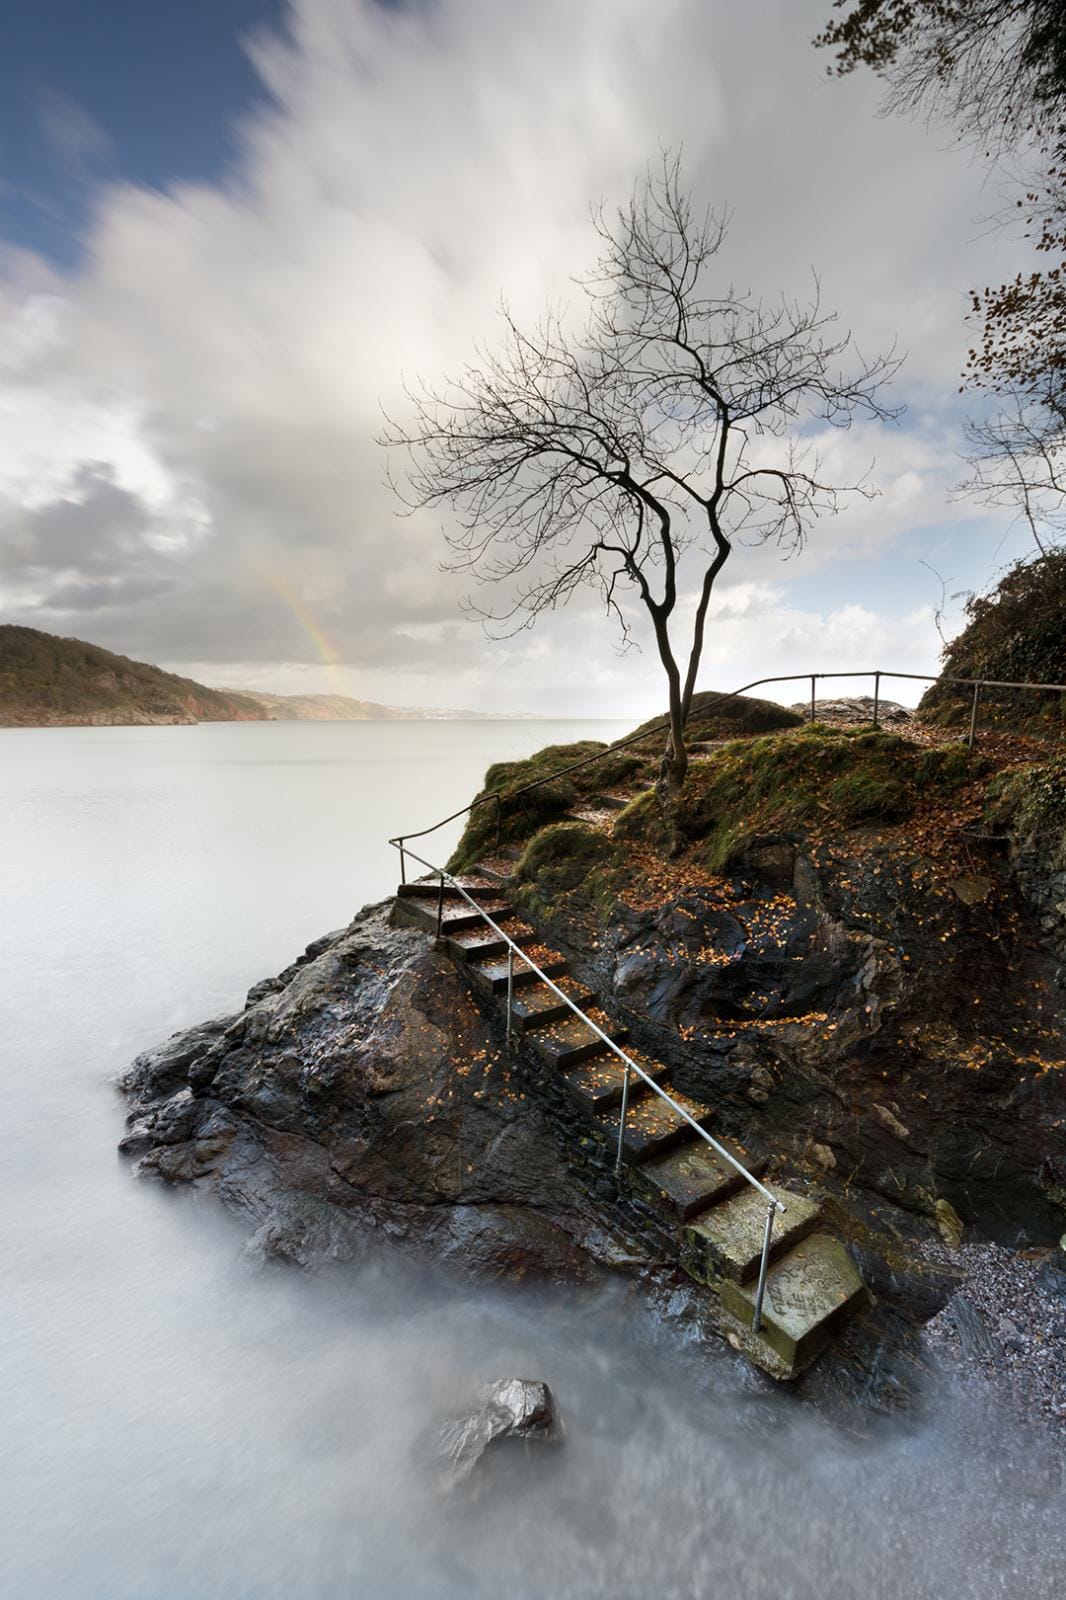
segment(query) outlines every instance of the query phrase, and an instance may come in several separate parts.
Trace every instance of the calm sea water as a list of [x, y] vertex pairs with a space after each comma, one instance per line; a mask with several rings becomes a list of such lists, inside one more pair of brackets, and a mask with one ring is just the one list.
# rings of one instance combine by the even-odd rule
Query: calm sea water
[[[923, 1422], [850, 1442], [781, 1399], [765, 1399], [725, 1347], [685, 1345], [626, 1292], [447, 1291], [400, 1270], [304, 1277], [283, 1269], [257, 1275], [241, 1259], [242, 1231], [211, 1202], [137, 1183], [114, 1153], [123, 1111], [109, 1081], [140, 1050], [176, 1028], [238, 1005], [247, 986], [395, 885], [396, 859], [382, 841], [467, 802], [489, 761], [573, 737], [617, 737], [617, 725], [393, 723], [0, 731], [0, 1286], [0, 1594], [13, 1600], [494, 1600], [507, 1596], [855, 1600], [1061, 1595], [1064, 1503], [1030, 1461], [1026, 1436], [985, 1407], [933, 1392]], [[411, 1452], [424, 1425], [493, 1375], [547, 1378], [566, 1418], [568, 1441], [529, 1478], [509, 1479], [476, 1504], [442, 1511], [425, 1494]]]

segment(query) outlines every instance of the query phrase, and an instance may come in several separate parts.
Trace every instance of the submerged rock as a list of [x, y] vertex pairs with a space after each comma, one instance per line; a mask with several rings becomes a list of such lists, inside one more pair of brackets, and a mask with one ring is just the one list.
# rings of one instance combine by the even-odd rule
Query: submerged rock
[[511, 1377], [488, 1384], [481, 1391], [479, 1408], [465, 1415], [445, 1422], [437, 1431], [427, 1453], [439, 1492], [450, 1493], [468, 1480], [477, 1468], [481, 1467], [490, 1447], [505, 1441], [557, 1443], [561, 1435], [552, 1394], [546, 1383]]

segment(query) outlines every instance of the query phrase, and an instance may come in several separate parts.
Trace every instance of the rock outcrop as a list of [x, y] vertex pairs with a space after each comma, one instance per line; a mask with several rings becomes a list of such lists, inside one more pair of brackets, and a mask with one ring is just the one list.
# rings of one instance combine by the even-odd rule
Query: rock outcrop
[[531, 1101], [447, 957], [433, 951], [427, 934], [388, 926], [387, 907], [368, 908], [346, 929], [315, 942], [299, 961], [276, 978], [254, 986], [244, 1011], [203, 1024], [142, 1055], [120, 1081], [132, 1109], [122, 1150], [137, 1159], [139, 1172], [173, 1183], [207, 1186], [251, 1221], [253, 1254], [311, 1265], [326, 1259], [360, 1260], [378, 1244], [394, 1244], [422, 1260], [473, 1277], [540, 1275], [558, 1279], [589, 1277], [600, 1265], [640, 1259], [640, 1252], [569, 1171], [557, 1126]]

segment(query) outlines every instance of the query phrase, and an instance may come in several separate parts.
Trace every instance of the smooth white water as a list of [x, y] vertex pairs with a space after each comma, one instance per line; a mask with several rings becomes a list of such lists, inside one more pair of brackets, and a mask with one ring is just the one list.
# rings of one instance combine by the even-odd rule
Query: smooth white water
[[[395, 885], [396, 863], [383, 838], [466, 803], [489, 761], [564, 739], [617, 735], [614, 725], [386, 723], [0, 731], [0, 1128], [0, 1592], [6, 1600], [494, 1600], [506, 1596], [754, 1600], [958, 1600], [1062, 1595], [1066, 1504], [1025, 1435], [975, 1401], [934, 1393], [920, 1425], [887, 1425], [859, 1444], [757, 1388], [724, 1346], [682, 1346], [621, 1286], [593, 1292], [447, 1291], [399, 1268], [308, 1278], [280, 1269], [256, 1276], [241, 1260], [242, 1230], [209, 1202], [135, 1182], [115, 1153], [123, 1109], [108, 1080], [138, 1051], [176, 1028], [239, 1005], [246, 987]], [[421, 1428], [489, 1377], [519, 1373], [551, 1382], [569, 1430], [565, 1446], [475, 1503], [441, 1511], [427, 1496], [410, 1457]]]

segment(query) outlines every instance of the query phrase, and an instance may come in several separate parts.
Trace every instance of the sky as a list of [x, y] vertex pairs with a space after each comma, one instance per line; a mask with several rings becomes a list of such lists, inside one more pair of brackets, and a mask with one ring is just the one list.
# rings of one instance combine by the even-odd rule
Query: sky
[[405, 382], [438, 379], [498, 340], [500, 296], [528, 323], [549, 303], [570, 307], [596, 254], [589, 209], [622, 203], [662, 148], [678, 150], [695, 204], [732, 210], [721, 272], [757, 293], [806, 295], [816, 271], [824, 300], [866, 353], [896, 345], [907, 355], [889, 398], [905, 410], [896, 424], [861, 424], [831, 440], [831, 464], [845, 482], [869, 469], [879, 493], [819, 522], [801, 553], [738, 544], [712, 602], [700, 686], [725, 690], [773, 673], [885, 669], [934, 673], [941, 631], [959, 626], [962, 592], [984, 588], [1027, 544], [1008, 514], [958, 498], [969, 288], [1014, 274], [1018, 245], [990, 223], [1002, 204], [993, 182], [946, 130], [879, 114], [880, 87], [868, 73], [835, 82], [811, 44], [830, 6], [820, 0], [304, 0], [6, 0], [0, 70], [0, 619], [73, 636], [222, 685], [288, 692], [340, 692], [379, 702], [636, 720], [662, 709], [662, 673], [642, 631], [626, 655], [591, 593], [509, 641], [491, 640], [461, 606], [469, 583], [444, 570], [446, 512], [401, 515], [378, 441], [384, 411], [403, 419]]

